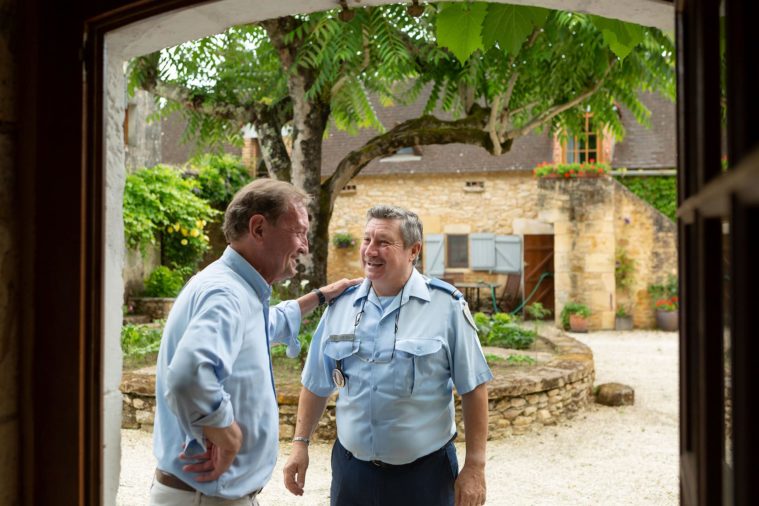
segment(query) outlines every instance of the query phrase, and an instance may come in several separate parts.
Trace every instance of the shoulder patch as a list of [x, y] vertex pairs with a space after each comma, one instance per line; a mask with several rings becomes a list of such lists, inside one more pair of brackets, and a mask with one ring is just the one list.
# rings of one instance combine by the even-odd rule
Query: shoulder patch
[[360, 284], [353, 285], [347, 288], [340, 294], [335, 297], [331, 300], [330, 300], [328, 304], [329, 306], [333, 305], [336, 301], [345, 295], [350, 293], [362, 285], [359, 283]]
[[459, 300], [463, 297], [462, 293], [452, 285], [435, 277], [431, 277], [427, 280], [429, 287], [444, 291], [451, 295], [454, 299]]
[[460, 301], [462, 307], [462, 311], [466, 320], [472, 327], [476, 333], [479, 333], [478, 329], [469, 309], [468, 304], [463, 300]]

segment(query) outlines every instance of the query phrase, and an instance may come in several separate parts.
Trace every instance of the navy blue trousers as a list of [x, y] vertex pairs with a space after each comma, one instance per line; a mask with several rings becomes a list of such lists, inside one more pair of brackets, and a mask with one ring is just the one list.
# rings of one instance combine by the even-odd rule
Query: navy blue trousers
[[373, 463], [357, 459], [336, 440], [331, 456], [332, 474], [330, 506], [454, 506], [454, 483], [458, 473], [458, 464], [454, 442], [449, 442], [441, 449], [405, 465], [379, 467]]

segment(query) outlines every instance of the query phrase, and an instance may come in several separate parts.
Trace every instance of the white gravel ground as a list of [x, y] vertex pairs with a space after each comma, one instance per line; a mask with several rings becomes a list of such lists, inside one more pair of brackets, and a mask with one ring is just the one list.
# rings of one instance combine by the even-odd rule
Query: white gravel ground
[[[595, 356], [596, 384], [619, 381], [635, 388], [635, 406], [614, 408], [595, 405], [566, 422], [530, 434], [489, 442], [487, 467], [488, 505], [678, 505], [678, 342], [676, 333], [635, 331], [631, 332], [600, 332], [572, 335], [591, 347]], [[123, 430], [120, 487], [117, 500], [119, 506], [147, 505], [150, 484], [155, 462], [151, 452], [151, 435], [141, 431]], [[288, 453], [288, 444], [283, 444], [272, 479], [259, 498], [262, 505], [308, 506], [329, 504], [329, 445], [313, 445], [310, 454], [311, 463], [304, 497], [294, 497], [286, 491], [282, 482], [282, 469]], [[464, 443], [457, 445], [460, 463], [464, 458]]]

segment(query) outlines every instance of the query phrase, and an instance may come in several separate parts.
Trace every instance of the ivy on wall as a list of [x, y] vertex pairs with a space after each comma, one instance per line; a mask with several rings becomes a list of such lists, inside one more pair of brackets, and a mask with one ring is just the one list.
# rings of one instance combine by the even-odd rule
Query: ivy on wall
[[676, 177], [672, 176], [630, 177], [621, 176], [615, 178], [637, 196], [648, 203], [675, 222], [676, 218], [677, 198]]

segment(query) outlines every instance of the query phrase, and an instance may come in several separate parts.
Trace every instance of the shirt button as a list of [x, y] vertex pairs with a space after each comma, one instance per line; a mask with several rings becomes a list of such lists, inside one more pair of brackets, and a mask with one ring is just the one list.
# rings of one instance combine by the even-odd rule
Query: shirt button
[[379, 354], [380, 356], [379, 352], [375, 352], [374, 355], [375, 360], [377, 358], [379, 358]]
[[374, 386], [373, 389], [373, 391], [377, 391], [378, 387], [376, 386]]

